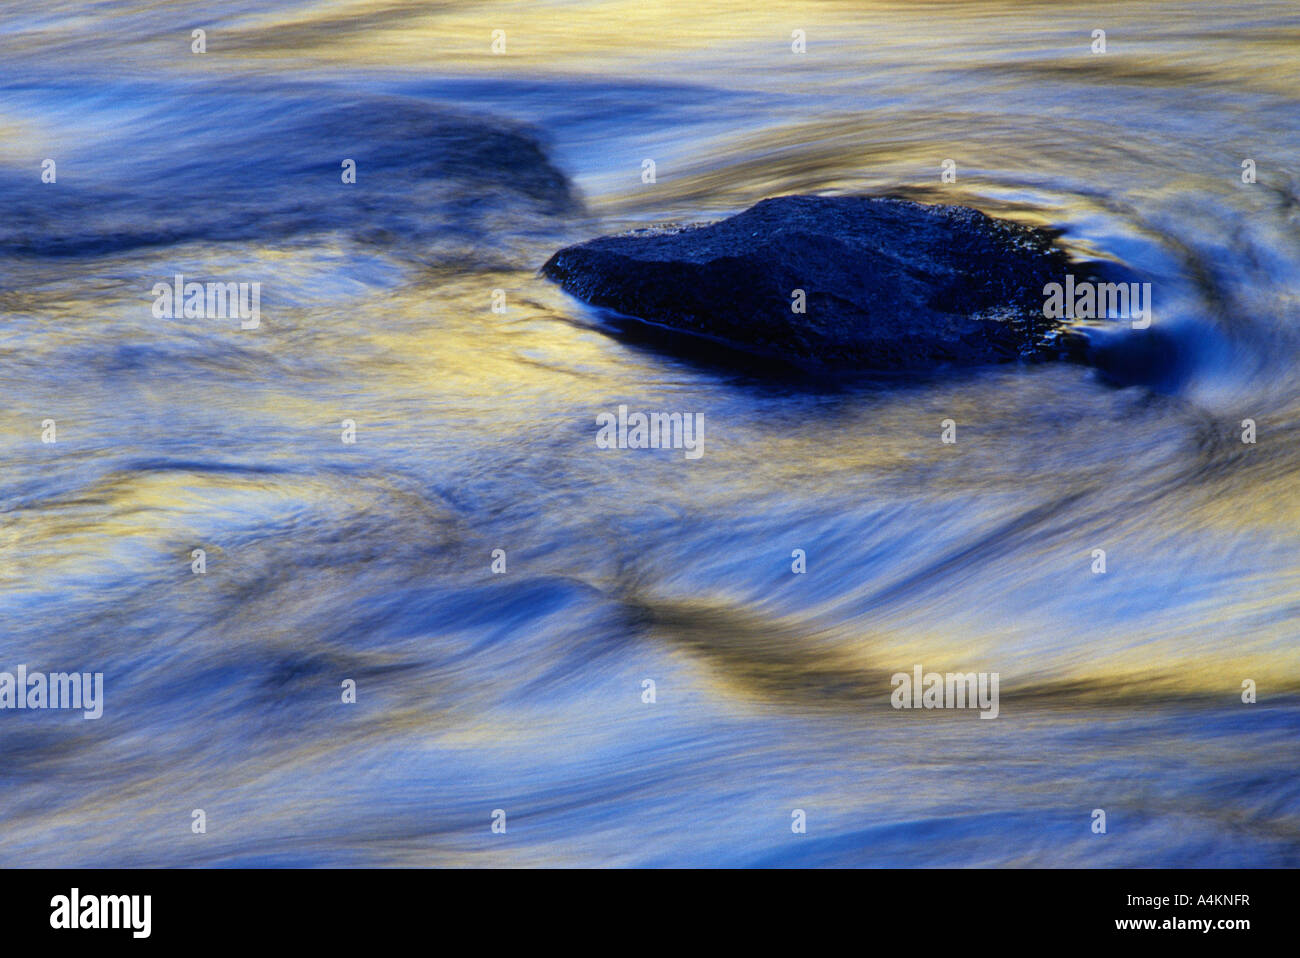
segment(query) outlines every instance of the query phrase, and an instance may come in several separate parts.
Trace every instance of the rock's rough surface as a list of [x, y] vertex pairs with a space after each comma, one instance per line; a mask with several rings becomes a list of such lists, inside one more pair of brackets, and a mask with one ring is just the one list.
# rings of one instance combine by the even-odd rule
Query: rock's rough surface
[[[1069, 270], [1069, 260], [1047, 232], [998, 220], [964, 207], [927, 205], [892, 198], [787, 196], [766, 200], [738, 215], [710, 225], [669, 231], [651, 230], [598, 239], [560, 250], [543, 265], [543, 273], [579, 299], [642, 320], [805, 365], [872, 370], [899, 370], [988, 364], [1023, 358], [1050, 358], [1061, 350], [1047, 343], [1055, 325], [1042, 317], [1043, 287]], [[793, 311], [794, 290], [805, 291], [806, 313]]]

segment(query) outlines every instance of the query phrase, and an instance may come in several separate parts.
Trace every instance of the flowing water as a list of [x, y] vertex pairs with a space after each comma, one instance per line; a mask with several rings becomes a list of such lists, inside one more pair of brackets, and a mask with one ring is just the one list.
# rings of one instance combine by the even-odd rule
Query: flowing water
[[[286, 2], [209, 4], [46, 2], [5, 5], [0, 32], [0, 669], [103, 672], [103, 718], [36, 710], [0, 712], [0, 863], [7, 865], [1300, 865], [1300, 378], [1300, 10], [1292, 3], [997, 3]], [[1157, 388], [1116, 388], [1079, 365], [1003, 367], [901, 387], [816, 388], [688, 362], [610, 337], [599, 317], [536, 274], [560, 245], [653, 223], [717, 220], [770, 195], [890, 192], [1054, 227], [1076, 255], [1119, 260], [1153, 284], [1153, 324], [1180, 343], [1180, 366]], [[998, 720], [967, 710], [894, 710], [890, 675], [919, 666], [1000, 674]], [[595, 416], [618, 409], [704, 414], [704, 450], [597, 450]], [[261, 284], [260, 322], [154, 316], [155, 288], [174, 278]]]

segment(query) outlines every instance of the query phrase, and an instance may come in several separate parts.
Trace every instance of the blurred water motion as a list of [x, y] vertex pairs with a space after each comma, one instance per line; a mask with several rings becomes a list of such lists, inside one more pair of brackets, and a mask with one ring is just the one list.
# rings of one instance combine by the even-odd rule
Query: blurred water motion
[[[54, 0], [0, 22], [0, 666], [104, 671], [105, 717], [11, 710], [0, 715], [0, 863], [7, 865], [741, 864], [1250, 866], [1299, 864], [1300, 384], [1293, 373], [1300, 332], [1300, 140], [1294, 4], [1096, 4], [1083, 13], [1027, 3], [872, 4], [414, 3], [265, 3], [100, 5]], [[876, 192], [883, 189], [1056, 227], [1079, 254], [1117, 257], [1154, 283], [1156, 325], [1177, 335], [1187, 360], [1168, 390], [1112, 389], [1079, 367], [1004, 368], [903, 389], [830, 391], [774, 385], [625, 345], [535, 273], [558, 245], [653, 222], [711, 220], [782, 192]], [[262, 282], [262, 326], [153, 317], [149, 290], [175, 276]], [[596, 450], [594, 416], [622, 405], [705, 414], [706, 453]], [[889, 708], [890, 674], [929, 669], [1000, 672], [1001, 716]], [[945, 418], [960, 424], [956, 446], [937, 442]], [[1091, 835], [1089, 813], [1105, 808], [1109, 834]], [[808, 835], [790, 833], [793, 808], [808, 810]], [[492, 809], [508, 810], [507, 835], [489, 832]], [[208, 812], [208, 834], [190, 834], [192, 808]], [[342, 679], [358, 682], [357, 704], [339, 704]], [[943, 158], [957, 160], [957, 183], [938, 183]], [[1259, 704], [1240, 704], [1242, 680], [1258, 683]], [[57, 185], [39, 182], [44, 158], [57, 159]], [[357, 159], [357, 185], [339, 184], [346, 157]], [[189, 52], [193, 28], [207, 30], [207, 54]], [[808, 574], [791, 574], [791, 550], [807, 551]], [[1259, 183], [1241, 183], [1242, 159], [1257, 161]], [[1244, 418], [1257, 421], [1259, 443], [1239, 441]], [[1107, 550], [1107, 574], [1091, 573], [1092, 549]], [[207, 574], [190, 573], [194, 548], [207, 550]], [[57, 444], [40, 443], [42, 420], [57, 421]], [[1109, 53], [1089, 51], [1096, 28], [1107, 30]], [[807, 31], [807, 54], [790, 52], [792, 30]], [[491, 54], [492, 30], [506, 31], [507, 54]], [[357, 422], [357, 443], [340, 442], [342, 420]]]

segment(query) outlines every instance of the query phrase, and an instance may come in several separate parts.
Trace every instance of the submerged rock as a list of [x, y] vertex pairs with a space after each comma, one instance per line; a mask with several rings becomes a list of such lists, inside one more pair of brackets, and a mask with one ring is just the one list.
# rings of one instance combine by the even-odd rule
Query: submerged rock
[[59, 179], [57, 190], [22, 171], [0, 167], [0, 255], [91, 257], [137, 248], [191, 242], [254, 242], [270, 246], [308, 234], [336, 234], [387, 247], [404, 244], [423, 257], [481, 255], [483, 247], [502, 249], [509, 234], [540, 231], [581, 209], [581, 201], [565, 174], [550, 160], [542, 134], [534, 128], [488, 114], [472, 114], [414, 97], [290, 89], [249, 79], [191, 91], [189, 99], [165, 100], [138, 119], [128, 109], [112, 139], [93, 155], [68, 157], [78, 176]]
[[1044, 287], [1072, 267], [1050, 232], [998, 220], [970, 208], [924, 204], [891, 198], [788, 196], [766, 200], [731, 218], [707, 226], [648, 230], [597, 239], [558, 251], [541, 270], [578, 299], [640, 320], [804, 366], [872, 370], [908, 370], [1051, 358], [1080, 349], [1080, 342], [1043, 316]]

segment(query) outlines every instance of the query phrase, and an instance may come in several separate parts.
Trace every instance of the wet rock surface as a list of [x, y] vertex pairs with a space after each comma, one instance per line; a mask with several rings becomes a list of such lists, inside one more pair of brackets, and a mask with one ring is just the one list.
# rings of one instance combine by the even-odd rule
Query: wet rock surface
[[916, 370], [1075, 356], [1085, 344], [1043, 317], [1043, 287], [1073, 268], [1050, 232], [995, 219], [970, 208], [922, 204], [894, 198], [788, 196], [765, 200], [746, 211], [711, 225], [647, 230], [597, 239], [560, 250], [543, 265], [543, 273], [581, 301], [690, 336], [674, 338], [675, 350], [691, 349], [692, 336], [804, 366], [833, 369]]

